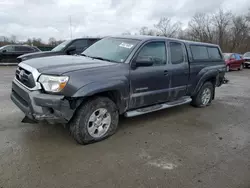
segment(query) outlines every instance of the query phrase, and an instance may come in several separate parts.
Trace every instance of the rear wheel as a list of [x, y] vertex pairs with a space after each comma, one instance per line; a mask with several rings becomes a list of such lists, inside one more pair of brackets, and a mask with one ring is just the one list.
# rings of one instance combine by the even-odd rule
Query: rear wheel
[[210, 105], [213, 97], [214, 91], [214, 85], [210, 82], [205, 82], [198, 93], [191, 99], [193, 99], [191, 104], [196, 107], [204, 107]]
[[113, 101], [108, 98], [104, 97], [97, 97], [83, 104], [77, 111], [73, 119], [70, 123], [70, 130], [71, 134], [76, 141], [80, 144], [87, 144], [95, 142], [100, 141], [114, 134], [117, 129], [118, 125], [118, 121], [119, 115], [116, 106]]

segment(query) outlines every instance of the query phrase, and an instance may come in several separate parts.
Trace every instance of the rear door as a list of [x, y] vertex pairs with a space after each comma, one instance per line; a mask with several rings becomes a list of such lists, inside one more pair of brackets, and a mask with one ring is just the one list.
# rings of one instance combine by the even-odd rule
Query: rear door
[[171, 100], [174, 100], [186, 95], [187, 91], [187, 87], [189, 79], [189, 64], [188, 62], [186, 49], [184, 43], [175, 41], [169, 41], [168, 44], [168, 50], [169, 62], [166, 67], [166, 69], [168, 72], [170, 80], [170, 95]]

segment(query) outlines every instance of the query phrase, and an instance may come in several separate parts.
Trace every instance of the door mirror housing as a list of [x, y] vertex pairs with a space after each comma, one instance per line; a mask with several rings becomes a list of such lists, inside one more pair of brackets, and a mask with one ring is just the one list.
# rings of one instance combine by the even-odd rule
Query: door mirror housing
[[7, 51], [5, 49], [0, 52], [5, 53], [7, 52]]
[[139, 56], [135, 59], [134, 63], [136, 67], [143, 67], [152, 66], [154, 63], [152, 59], [152, 58], [145, 56]]
[[66, 51], [67, 54], [71, 54], [72, 52], [76, 51], [76, 47], [74, 46], [70, 46]]
[[235, 58], [231, 58], [229, 59], [230, 61], [235, 60]]

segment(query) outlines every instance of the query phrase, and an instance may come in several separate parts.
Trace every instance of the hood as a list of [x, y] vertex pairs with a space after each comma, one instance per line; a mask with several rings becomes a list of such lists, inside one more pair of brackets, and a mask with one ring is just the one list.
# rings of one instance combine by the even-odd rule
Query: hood
[[45, 57], [49, 56], [58, 55], [62, 53], [62, 52], [45, 51], [44, 51], [42, 52], [37, 52], [25, 54], [18, 57], [16, 58], [21, 60], [22, 60], [22, 61], [33, 58]]
[[94, 59], [82, 56], [76, 56], [60, 55], [62, 56], [43, 57], [45, 58], [32, 59], [26, 60], [24, 63], [32, 67], [37, 69], [40, 73], [51, 74], [56, 75], [60, 75], [67, 72], [75, 71], [83, 69], [91, 69], [93, 68], [106, 66], [117, 65], [117, 63], [113, 63], [111, 62]]

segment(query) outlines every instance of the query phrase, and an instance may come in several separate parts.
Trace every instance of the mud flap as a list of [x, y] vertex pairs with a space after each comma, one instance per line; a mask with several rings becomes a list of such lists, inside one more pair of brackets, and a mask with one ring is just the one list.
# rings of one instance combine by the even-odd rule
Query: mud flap
[[38, 123], [38, 122], [32, 119], [27, 116], [25, 116], [22, 120], [21, 122], [24, 123], [29, 123], [33, 124]]
[[228, 79], [224, 77], [223, 80], [224, 81], [221, 83], [226, 84], [230, 81]]

